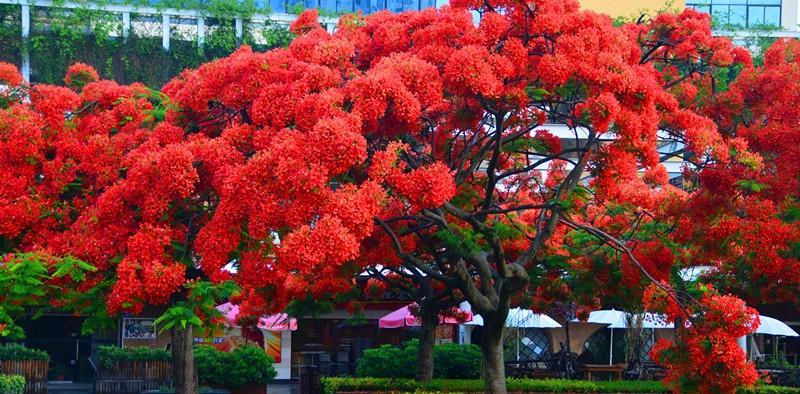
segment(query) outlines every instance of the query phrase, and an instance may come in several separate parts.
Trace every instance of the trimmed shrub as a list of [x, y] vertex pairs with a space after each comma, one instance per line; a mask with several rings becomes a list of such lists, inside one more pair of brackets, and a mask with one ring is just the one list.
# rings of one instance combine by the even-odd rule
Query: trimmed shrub
[[389, 345], [382, 345], [377, 348], [365, 350], [357, 362], [356, 371], [356, 375], [360, 377], [391, 378], [413, 378], [415, 375], [415, 365], [417, 357], [418, 345], [417, 339], [403, 343], [400, 347]]
[[20, 344], [14, 343], [9, 343], [4, 345], [0, 345], [0, 360], [49, 360], [49, 355], [43, 350], [28, 348]]
[[[339, 392], [362, 391], [406, 393], [449, 392], [468, 393], [482, 393], [484, 388], [482, 380], [455, 380], [435, 379], [430, 382], [419, 382], [409, 379], [357, 378], [323, 378], [323, 394], [333, 394]], [[576, 380], [550, 379], [507, 379], [507, 385], [508, 391], [547, 393], [559, 393], [563, 392], [576, 393], [666, 393], [667, 391], [660, 382], [642, 381], [597, 382]]]
[[[390, 345], [383, 345], [377, 348], [365, 350], [357, 364], [356, 375], [363, 377], [392, 378], [411, 378], [415, 377], [418, 348], [419, 344], [418, 340], [411, 340], [398, 347]], [[461, 379], [478, 378], [480, 373], [481, 357], [480, 347], [473, 345], [444, 344], [434, 346], [434, 378]]]
[[252, 384], [259, 385], [265, 385], [278, 374], [273, 365], [273, 360], [262, 348], [251, 345], [246, 345], [237, 348], [230, 352], [223, 352], [211, 346], [196, 346], [194, 354], [199, 378], [201, 383], [219, 387], [234, 388]]
[[482, 355], [480, 347], [471, 344], [465, 345], [451, 343], [434, 346], [434, 376], [439, 378], [456, 379], [476, 379], [480, 377]]
[[104, 368], [112, 368], [115, 362], [126, 361], [167, 361], [171, 360], [171, 353], [161, 348], [138, 347], [126, 348], [122, 348], [115, 346], [99, 346], [99, 356], [101, 364]]
[[5, 394], [23, 394], [26, 382], [24, 377], [16, 375], [0, 375], [0, 393]]
[[740, 394], [800, 394], [800, 388], [796, 387], [778, 386], [769, 385], [765, 384], [760, 384], [753, 388], [747, 389], [738, 390]]
[[[334, 394], [340, 392], [353, 392], [364, 391], [392, 393], [478, 393], [483, 392], [484, 386], [482, 380], [455, 380], [435, 379], [430, 382], [418, 382], [412, 379], [360, 378], [322, 378], [322, 393], [327, 394]], [[509, 392], [536, 393], [667, 393], [668, 391], [661, 382], [653, 381], [594, 381], [555, 379], [507, 379], [507, 387]], [[800, 388], [760, 385], [752, 389], [740, 390], [740, 394], [800, 394]]]

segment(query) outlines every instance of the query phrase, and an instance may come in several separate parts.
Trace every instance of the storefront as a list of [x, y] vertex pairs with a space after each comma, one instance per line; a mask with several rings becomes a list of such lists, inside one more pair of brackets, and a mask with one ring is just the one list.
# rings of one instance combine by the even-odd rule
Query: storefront
[[48, 380], [55, 381], [90, 382], [94, 379], [94, 370], [91, 359], [96, 359], [98, 347], [102, 345], [115, 345], [117, 341], [115, 330], [107, 331], [98, 331], [91, 335], [81, 335], [81, 327], [86, 319], [68, 314], [50, 313], [35, 319], [27, 319], [19, 322], [26, 334], [26, 338], [20, 342], [27, 347], [46, 351], [50, 357], [50, 363], [48, 371]]

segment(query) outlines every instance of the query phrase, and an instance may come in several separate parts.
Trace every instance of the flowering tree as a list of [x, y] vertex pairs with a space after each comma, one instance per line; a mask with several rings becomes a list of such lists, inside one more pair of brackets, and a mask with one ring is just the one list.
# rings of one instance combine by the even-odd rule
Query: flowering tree
[[[13, 67], [2, 64], [0, 77], [10, 88], [2, 91], [0, 165], [4, 186], [0, 203], [0, 231], [4, 252], [32, 252], [36, 255], [9, 256], [1, 268], [19, 274], [24, 283], [5, 276], [1, 287], [19, 291], [0, 297], [4, 305], [39, 304], [43, 301], [103, 317], [123, 312], [138, 314], [146, 304], [171, 306], [158, 322], [161, 329], [171, 329], [178, 393], [197, 392], [196, 374], [191, 355], [192, 327], [214, 322], [216, 302], [229, 296], [241, 303], [244, 316], [282, 309], [291, 299], [330, 294], [351, 287], [351, 272], [347, 268], [379, 207], [380, 188], [373, 185], [346, 186], [334, 191], [328, 185], [347, 168], [363, 159], [364, 144], [343, 120], [321, 121], [285, 140], [281, 134], [256, 136], [247, 111], [223, 99], [216, 105], [210, 96], [198, 112], [177, 93], [175, 102], [140, 85], [122, 86], [110, 81], [99, 81], [95, 70], [81, 64], [71, 67], [64, 82], [70, 87], [27, 86]], [[196, 73], [226, 71], [254, 54], [245, 51], [241, 55], [201, 69]], [[63, 286], [82, 296], [62, 303], [57, 291], [44, 293]], [[15, 317], [4, 311], [2, 331], [10, 331]], [[333, 138], [341, 149], [323, 149], [328, 138]], [[314, 154], [299, 148], [316, 139]], [[250, 66], [269, 62], [261, 58], [249, 58]], [[290, 57], [285, 53], [274, 59], [275, 65]], [[68, 257], [47, 260], [47, 255]]]
[[[486, 392], [505, 393], [502, 347], [503, 326], [511, 303], [537, 304], [568, 299], [595, 306], [612, 296], [643, 300], [709, 341], [686, 345], [716, 361], [717, 350], [730, 351], [730, 337], [755, 328], [752, 310], [708, 287], [686, 287], [674, 279], [677, 268], [712, 263], [743, 276], [733, 259], [741, 259], [768, 275], [770, 264], [753, 255], [764, 248], [795, 269], [797, 260], [785, 254], [795, 228], [781, 213], [791, 212], [791, 202], [768, 211], [769, 199], [753, 197], [780, 167], [767, 167], [738, 132], [748, 135], [765, 155], [782, 153], [759, 136], [781, 130], [754, 119], [794, 120], [769, 109], [755, 88], [791, 67], [791, 56], [773, 52], [770, 72], [754, 70], [746, 51], [710, 34], [709, 17], [690, 10], [616, 28], [608, 16], [578, 11], [577, 1], [539, 0], [528, 2], [459, 0], [446, 7], [409, 13], [343, 17], [333, 35], [319, 27], [314, 10], [302, 14], [291, 28], [299, 37], [287, 48], [256, 54], [246, 47], [228, 57], [185, 72], [157, 94], [139, 85], [125, 86], [98, 80], [92, 69], [80, 66], [71, 69], [65, 82], [74, 89], [32, 86], [29, 105], [13, 90], [3, 96], [3, 109], [4, 175], [15, 186], [0, 199], [0, 232], [16, 250], [75, 256], [98, 269], [81, 283], [107, 297], [108, 312], [138, 312], [146, 304], [172, 304], [162, 324], [172, 328], [177, 354], [189, 355], [191, 326], [212, 318], [214, 300], [231, 295], [248, 316], [282, 309], [291, 299], [326, 296], [352, 289], [352, 276], [378, 264], [396, 273], [419, 272], [450, 300], [466, 299], [484, 319], [483, 350]], [[665, 139], [681, 143], [692, 165], [686, 173], [688, 192], [669, 185], [658, 144]], [[752, 366], [736, 356], [721, 363], [747, 370], [740, 375], [719, 375], [721, 391], [752, 380]], [[765, 243], [740, 231], [750, 224], [782, 224], [783, 235]], [[179, 393], [194, 391], [191, 357], [176, 357]], [[742, 72], [741, 82], [722, 87], [720, 75]], [[0, 78], [20, 86], [19, 76], [4, 66]], [[580, 277], [591, 279], [583, 289], [603, 289], [593, 297], [576, 286]], [[719, 310], [735, 308], [737, 319], [714, 318]], [[719, 241], [736, 234], [737, 247], [725, 248]], [[733, 221], [741, 227], [725, 234], [718, 225]], [[775, 89], [775, 99], [791, 98], [792, 90]], [[677, 367], [688, 364], [665, 355], [663, 361]], [[482, 13], [476, 27], [469, 10]], [[609, 286], [621, 274], [624, 286]], [[753, 106], [754, 117], [741, 116]], [[754, 171], [742, 179], [741, 168]], [[726, 332], [720, 324], [736, 324]]]

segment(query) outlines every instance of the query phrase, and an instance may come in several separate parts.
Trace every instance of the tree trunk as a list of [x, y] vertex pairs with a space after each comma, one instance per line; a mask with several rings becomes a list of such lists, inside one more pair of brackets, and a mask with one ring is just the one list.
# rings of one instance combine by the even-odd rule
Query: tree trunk
[[643, 356], [645, 344], [648, 339], [649, 331], [644, 330], [644, 317], [643, 313], [632, 313], [626, 315], [626, 321], [627, 329], [625, 330], [626, 346], [626, 356], [627, 366], [626, 373], [627, 377], [636, 380], [640, 380], [644, 378], [644, 371]]
[[565, 363], [564, 364], [564, 368], [565, 378], [570, 379], [572, 378], [572, 370], [573, 366], [571, 364], [571, 350], [570, 321], [570, 315], [569, 311], [566, 315], [564, 329], [565, 327], [565, 345], [562, 350]]
[[433, 351], [435, 340], [435, 333], [438, 322], [438, 314], [427, 312], [423, 309], [420, 317], [421, 321], [419, 344], [417, 366], [416, 379], [420, 381], [430, 381], [433, 377], [434, 362], [433, 357]]
[[171, 343], [173, 367], [173, 377], [176, 390], [176, 394], [198, 394], [199, 388], [197, 372], [194, 361], [193, 350], [193, 337], [191, 325], [184, 329], [177, 327], [172, 328], [171, 333]]
[[483, 375], [485, 387], [485, 393], [498, 394], [505, 394], [507, 391], [506, 387], [505, 370], [503, 348], [503, 337], [505, 322], [508, 312], [507, 308], [504, 313], [493, 313], [484, 315], [484, 324], [482, 337]]

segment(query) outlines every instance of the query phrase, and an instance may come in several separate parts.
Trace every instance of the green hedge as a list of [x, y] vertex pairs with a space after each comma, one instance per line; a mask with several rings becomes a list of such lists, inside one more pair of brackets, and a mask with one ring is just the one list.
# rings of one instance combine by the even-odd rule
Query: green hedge
[[235, 349], [231, 352], [218, 351], [215, 347], [202, 345], [195, 347], [194, 353], [199, 379], [201, 383], [213, 386], [223, 386], [227, 388], [235, 388], [250, 384], [265, 384], [278, 375], [273, 365], [273, 360], [263, 348], [251, 345], [242, 346]]
[[[383, 345], [377, 348], [365, 350], [357, 362], [356, 375], [362, 377], [393, 378], [414, 378], [416, 370], [417, 355], [419, 344], [418, 340], [412, 340], [399, 347], [388, 345]], [[434, 378], [461, 379], [471, 379], [478, 378], [480, 374], [481, 353], [480, 348], [474, 345], [444, 344], [434, 346]]]
[[0, 375], [0, 393], [5, 394], [23, 394], [26, 381], [25, 381], [24, 377], [16, 375]]
[[115, 362], [124, 361], [149, 361], [160, 360], [167, 361], [171, 360], [171, 353], [163, 349], [157, 348], [140, 347], [124, 348], [113, 346], [99, 346], [99, 356], [101, 365], [106, 368], [112, 368]]
[[[467, 393], [476, 393], [483, 392], [483, 382], [479, 380], [457, 380], [435, 379], [430, 382], [418, 382], [412, 379], [360, 378], [322, 378], [322, 393], [327, 394], [334, 394], [338, 392], [367, 391], [401, 393], [431, 393], [438, 392]], [[668, 392], [661, 382], [653, 381], [593, 381], [554, 379], [507, 379], [507, 386], [509, 392], [551, 393], [664, 393]], [[763, 385], [755, 388], [741, 391], [742, 394], [800, 394], [800, 389], [796, 388]]]
[[[484, 387], [482, 380], [459, 380], [435, 379], [430, 382], [420, 382], [410, 379], [358, 378], [323, 378], [323, 393], [332, 394], [343, 391], [411, 392], [445, 392], [476, 393], [483, 392]], [[595, 382], [589, 381], [554, 379], [510, 379], [507, 382], [508, 391], [531, 392], [548, 392], [559, 393], [563, 392], [578, 393], [663, 393], [668, 392], [660, 382], [646, 381], [617, 381], [611, 382], [599, 381]]]
[[49, 360], [48, 354], [44, 351], [37, 349], [32, 349], [16, 343], [9, 343], [4, 345], [0, 345], [0, 360]]

